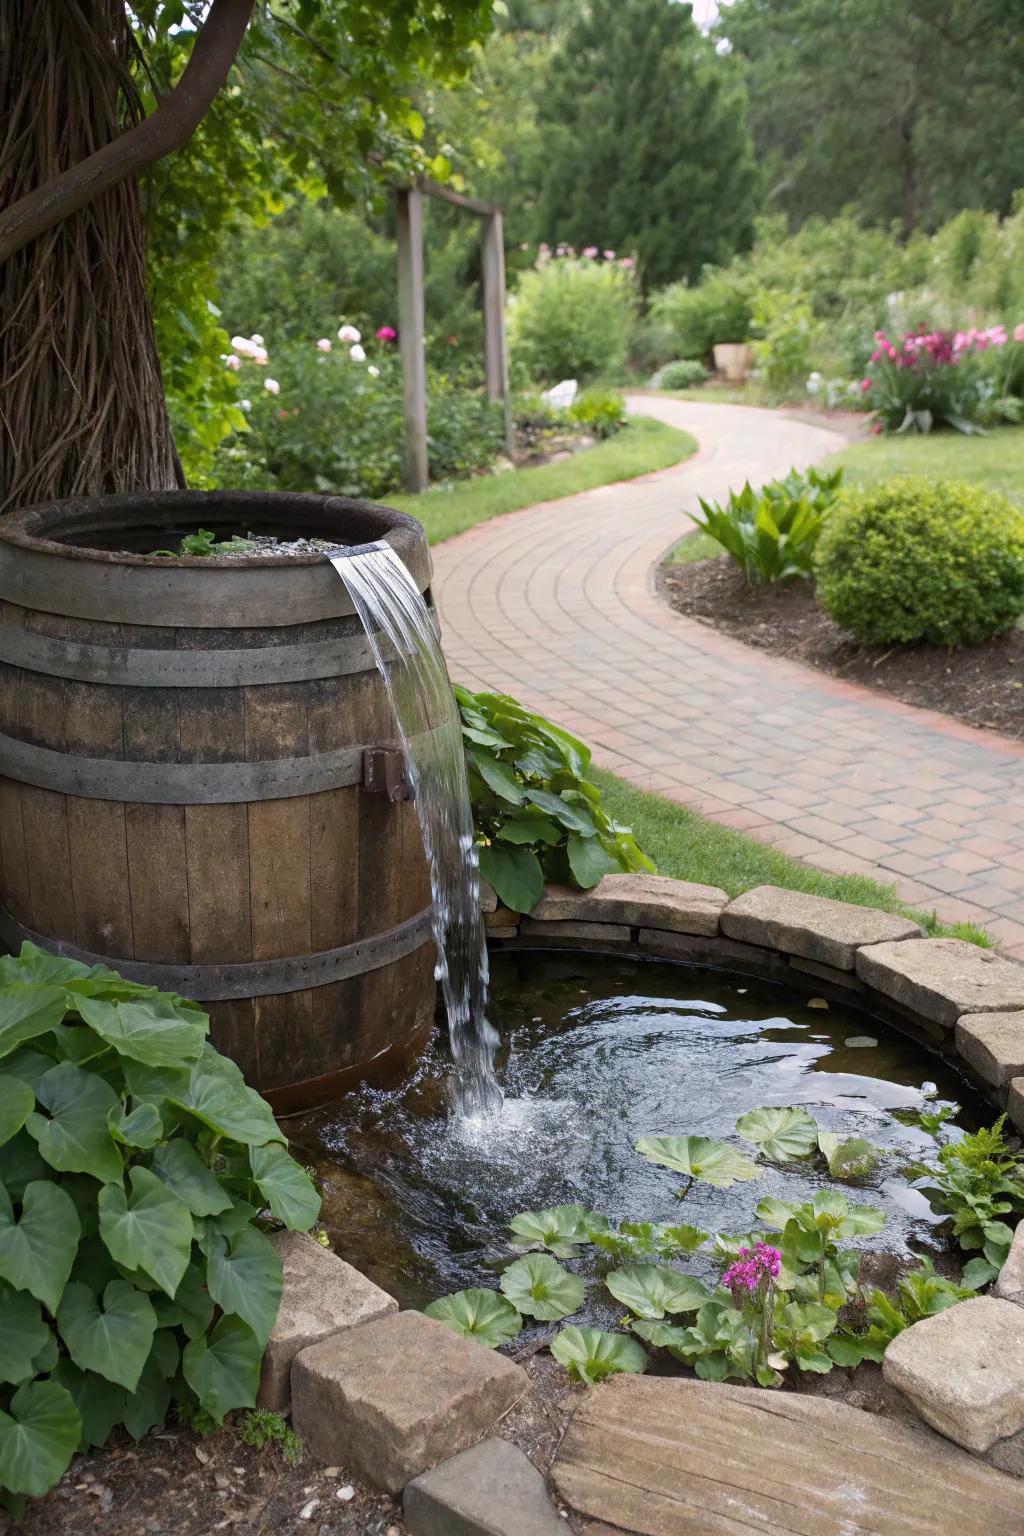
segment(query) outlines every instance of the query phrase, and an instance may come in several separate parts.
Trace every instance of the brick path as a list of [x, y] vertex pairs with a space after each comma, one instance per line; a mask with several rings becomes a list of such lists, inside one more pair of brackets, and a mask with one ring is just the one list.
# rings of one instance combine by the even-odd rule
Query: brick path
[[599, 764], [820, 868], [894, 882], [904, 898], [945, 918], [981, 922], [1006, 951], [1024, 960], [1024, 746], [751, 649], [673, 611], [655, 594], [653, 574], [659, 559], [684, 531], [697, 494], [719, 498], [749, 476], [755, 483], [814, 462], [842, 444], [835, 432], [747, 407], [645, 399], [633, 406], [692, 432], [702, 446], [687, 464], [633, 482], [599, 489], [484, 523], [433, 550], [446, 653], [454, 677], [470, 686], [508, 691], [587, 739]]

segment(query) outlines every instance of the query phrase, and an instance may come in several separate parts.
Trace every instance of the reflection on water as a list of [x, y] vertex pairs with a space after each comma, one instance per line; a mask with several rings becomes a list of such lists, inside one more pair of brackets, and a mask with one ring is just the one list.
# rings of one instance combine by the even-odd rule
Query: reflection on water
[[687, 1220], [712, 1231], [746, 1229], [761, 1197], [804, 1200], [830, 1181], [821, 1159], [782, 1168], [765, 1165], [759, 1180], [721, 1191], [698, 1183], [683, 1207], [673, 1196], [680, 1179], [639, 1159], [632, 1146], [640, 1135], [693, 1133], [733, 1138], [737, 1117], [756, 1105], [804, 1104], [826, 1130], [869, 1139], [889, 1154], [872, 1178], [848, 1189], [852, 1200], [883, 1206], [890, 1220], [869, 1245], [901, 1251], [930, 1244], [933, 1219], [922, 1198], [900, 1177], [903, 1166], [932, 1146], [927, 1135], [890, 1113], [923, 1105], [927, 1095], [964, 1105], [963, 1124], [973, 1126], [985, 1112], [964, 1079], [921, 1046], [841, 1004], [816, 1009], [776, 985], [685, 968], [590, 955], [499, 954], [493, 961], [493, 1016], [502, 1036], [497, 1069], [506, 1097], [500, 1111], [468, 1120], [450, 1116], [447, 1083], [451, 1062], [437, 1045], [410, 1080], [391, 1090], [365, 1088], [332, 1108], [289, 1125], [295, 1151], [316, 1166], [325, 1184], [324, 1222], [338, 1251], [398, 1296], [403, 1305], [419, 1305], [460, 1286], [490, 1282], [505, 1256], [505, 1226], [518, 1211], [578, 1202], [614, 1219]]

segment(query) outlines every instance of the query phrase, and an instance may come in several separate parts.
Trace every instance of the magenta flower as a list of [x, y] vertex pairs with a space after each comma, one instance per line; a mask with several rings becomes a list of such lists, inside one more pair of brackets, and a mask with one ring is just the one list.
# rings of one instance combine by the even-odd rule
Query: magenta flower
[[590, 245], [583, 248], [582, 254], [585, 258], [592, 259], [596, 258], [599, 254], [598, 246]]
[[620, 268], [628, 270], [633, 268], [635, 264], [634, 258], [630, 257], [624, 257], [620, 259], [619, 264]]
[[861, 380], [860, 387], [861, 394], [866, 394], [870, 389], [872, 385], [872, 380], [868, 377], [866, 377]]
[[375, 333], [377, 340], [387, 343], [393, 343], [397, 338], [397, 331], [388, 324], [379, 328]]
[[722, 1277], [722, 1284], [734, 1290], [742, 1288], [752, 1295], [756, 1291], [763, 1280], [773, 1280], [777, 1278], [781, 1267], [781, 1253], [778, 1249], [759, 1240], [756, 1244], [752, 1255], [748, 1248], [743, 1247], [738, 1250], [738, 1260], [728, 1267]]
[[1013, 338], [1015, 342], [1024, 342], [1024, 323], [1016, 325], [1013, 334]]

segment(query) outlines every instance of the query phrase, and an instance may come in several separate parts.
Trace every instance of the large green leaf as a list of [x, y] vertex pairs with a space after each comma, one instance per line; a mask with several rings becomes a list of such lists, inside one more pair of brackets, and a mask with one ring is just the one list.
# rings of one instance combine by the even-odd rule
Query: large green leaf
[[100, 1236], [114, 1260], [132, 1271], [141, 1270], [155, 1281], [168, 1296], [173, 1298], [190, 1259], [193, 1235], [192, 1217], [184, 1203], [147, 1168], [135, 1167], [130, 1170], [131, 1194], [127, 1195], [122, 1185], [107, 1185], [99, 1192], [98, 1203]]
[[647, 1369], [648, 1357], [636, 1340], [628, 1335], [610, 1333], [595, 1329], [570, 1326], [560, 1331], [551, 1343], [551, 1353], [569, 1372], [571, 1376], [587, 1385], [592, 1385], [609, 1376], [620, 1373], [642, 1373]]
[[570, 831], [592, 836], [596, 830], [594, 819], [586, 807], [578, 803], [571, 803], [559, 795], [546, 790], [530, 788], [526, 793], [529, 801], [556, 819], [564, 827]]
[[742, 1154], [725, 1142], [698, 1136], [651, 1136], [638, 1139], [635, 1150], [653, 1163], [669, 1168], [717, 1187], [728, 1188], [735, 1182], [750, 1180], [759, 1176], [758, 1167]]
[[0, 1382], [16, 1384], [36, 1374], [35, 1363], [51, 1337], [50, 1329], [43, 1319], [39, 1301], [22, 1292], [12, 1290], [6, 1285], [0, 1285]]
[[863, 1138], [846, 1138], [820, 1130], [818, 1136], [818, 1145], [827, 1162], [830, 1174], [840, 1180], [855, 1181], [869, 1177], [884, 1158], [884, 1151]]
[[277, 1316], [282, 1290], [282, 1261], [267, 1236], [249, 1225], [232, 1240], [221, 1238], [212, 1246], [207, 1265], [207, 1284], [210, 1296], [224, 1312], [238, 1314], [251, 1328], [263, 1347], [266, 1343]]
[[195, 1216], [201, 1217], [219, 1214], [232, 1208], [232, 1200], [215, 1175], [204, 1162], [191, 1142], [178, 1137], [155, 1149], [152, 1162], [152, 1170], [178, 1197]]
[[170, 1102], [194, 1116], [218, 1134], [248, 1145], [262, 1145], [268, 1142], [287, 1140], [276, 1124], [271, 1108], [262, 1097], [246, 1085], [239, 1068], [205, 1044], [201, 1056], [192, 1069], [187, 1091], [179, 1095], [172, 1092], [168, 1096]]
[[17, 1290], [26, 1290], [52, 1313], [56, 1312], [73, 1265], [81, 1233], [81, 1224], [73, 1201], [65, 1190], [47, 1179], [28, 1183], [24, 1192], [20, 1217], [16, 1220], [7, 1192], [0, 1185], [0, 1278]]
[[259, 1147], [249, 1146], [249, 1160], [253, 1178], [275, 1218], [292, 1230], [306, 1231], [313, 1225], [320, 1211], [321, 1199], [314, 1185], [305, 1171], [278, 1142]]
[[52, 1377], [70, 1393], [81, 1418], [82, 1428], [80, 1449], [104, 1445], [114, 1427], [123, 1421], [128, 1403], [128, 1395], [124, 1388], [92, 1372], [83, 1372], [65, 1356], [58, 1363]]
[[152, 1103], [140, 1103], [129, 1113], [120, 1105], [109, 1113], [108, 1123], [111, 1134], [115, 1141], [132, 1148], [151, 1149], [164, 1139], [164, 1128], [157, 1108]]
[[707, 1290], [695, 1277], [682, 1274], [668, 1266], [655, 1264], [630, 1264], [610, 1272], [604, 1280], [612, 1295], [627, 1306], [640, 1318], [658, 1320], [666, 1315], [696, 1310], [709, 1299]]
[[472, 1339], [488, 1348], [496, 1348], [518, 1335], [522, 1327], [521, 1316], [512, 1303], [499, 1293], [485, 1288], [470, 1288], [438, 1299], [424, 1309], [426, 1315], [437, 1320], [459, 1335]]
[[503, 846], [495, 843], [479, 849], [480, 871], [483, 877], [490, 882], [502, 903], [514, 911], [530, 912], [541, 896], [544, 881], [541, 866], [536, 856], [528, 846]]
[[121, 1181], [123, 1169], [122, 1159], [111, 1135], [108, 1120], [111, 1111], [120, 1108], [118, 1096], [104, 1079], [65, 1060], [53, 1067], [37, 1082], [36, 1095], [49, 1113], [49, 1118], [34, 1112], [27, 1117], [26, 1128], [36, 1141], [43, 1159], [57, 1170], [87, 1173], [104, 1183]]
[[219, 1425], [231, 1409], [253, 1406], [258, 1388], [263, 1348], [255, 1333], [239, 1316], [223, 1316], [209, 1336], [202, 1335], [191, 1341], [182, 1355], [182, 1370], [186, 1381], [198, 1399], [201, 1406]]
[[25, 1042], [45, 1034], [61, 1023], [67, 1010], [66, 992], [62, 986], [37, 985], [13, 980], [0, 986], [0, 1057], [6, 1057]]
[[0, 1486], [10, 1493], [41, 1496], [59, 1480], [78, 1447], [82, 1430], [81, 1420], [71, 1395], [55, 1381], [25, 1383], [14, 1393], [7, 1413], [0, 1411]]
[[0, 1181], [7, 1190], [11, 1199], [20, 1202], [28, 1184], [38, 1179], [50, 1178], [50, 1170], [39, 1154], [38, 1147], [24, 1128], [8, 1142], [0, 1146]]
[[518, 806], [522, 803], [524, 796], [523, 787], [511, 769], [487, 753], [480, 751], [473, 751], [469, 756], [470, 764], [479, 774], [489, 788], [502, 799], [513, 805]]
[[598, 837], [573, 834], [568, 838], [567, 855], [574, 880], [580, 888], [589, 889], [596, 885], [604, 875], [620, 870], [619, 861], [608, 853]]
[[11, 1140], [24, 1125], [29, 1115], [35, 1108], [35, 1094], [31, 1086], [17, 1076], [0, 1075], [0, 1144], [4, 1144]]
[[112, 1003], [98, 998], [77, 997], [74, 1002], [79, 1015], [105, 1042], [121, 1055], [152, 1067], [174, 1067], [195, 1061], [200, 1056], [206, 1033], [205, 1016], [190, 1009], [179, 1008], [171, 997], [158, 993], [147, 999]]
[[521, 1314], [546, 1321], [558, 1321], [576, 1311], [582, 1303], [584, 1291], [582, 1280], [566, 1271], [550, 1254], [531, 1253], [515, 1261], [506, 1268], [500, 1279], [500, 1289]]
[[57, 1316], [57, 1326], [73, 1362], [82, 1370], [94, 1372], [134, 1392], [149, 1354], [158, 1322], [149, 1297], [126, 1280], [113, 1280], [106, 1286], [101, 1301], [88, 1286], [74, 1281], [67, 1284]]
[[205, 1268], [191, 1262], [178, 1287], [173, 1300], [161, 1294], [154, 1295], [152, 1299], [159, 1326], [163, 1328], [181, 1326], [188, 1337], [192, 1338], [206, 1331], [213, 1317], [214, 1303], [206, 1285]]
[[578, 1255], [578, 1246], [589, 1242], [594, 1215], [580, 1205], [568, 1205], [532, 1212], [522, 1212], [509, 1223], [515, 1247], [523, 1248], [541, 1245], [560, 1257], [573, 1258]]
[[653, 1347], [683, 1349], [691, 1342], [690, 1330], [684, 1326], [659, 1320], [635, 1319], [630, 1322], [631, 1331]]
[[736, 1122], [736, 1130], [744, 1139], [756, 1145], [765, 1156], [776, 1162], [783, 1163], [810, 1156], [817, 1150], [818, 1134], [817, 1121], [801, 1106], [779, 1107], [765, 1106], [751, 1110]]

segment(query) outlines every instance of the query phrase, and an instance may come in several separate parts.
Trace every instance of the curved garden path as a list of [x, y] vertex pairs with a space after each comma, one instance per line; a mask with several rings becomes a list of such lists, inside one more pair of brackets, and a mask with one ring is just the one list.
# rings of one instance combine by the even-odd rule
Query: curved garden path
[[756, 483], [817, 460], [843, 443], [833, 431], [762, 409], [642, 397], [630, 407], [691, 432], [701, 445], [696, 456], [673, 469], [531, 508], [477, 526], [433, 551], [444, 643], [453, 676], [468, 685], [507, 691], [581, 735], [593, 748], [596, 761], [643, 788], [659, 791], [817, 867], [895, 882], [904, 898], [953, 920], [981, 921], [1006, 951], [1024, 959], [1024, 746], [751, 649], [673, 611], [655, 593], [657, 562], [685, 531], [698, 494], [719, 498], [749, 477]]

